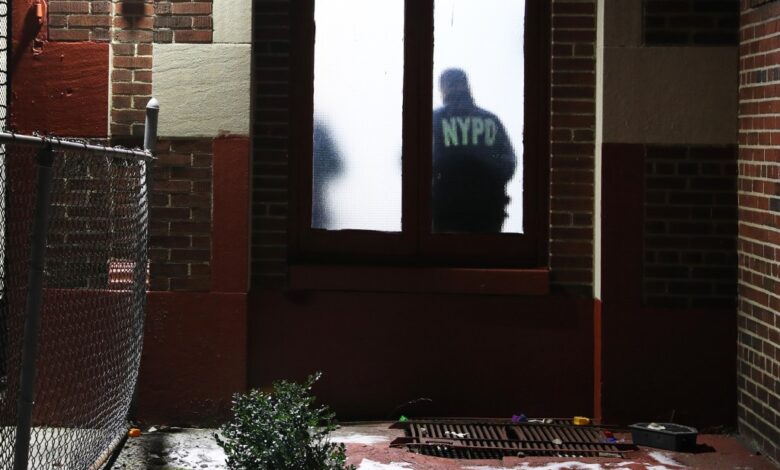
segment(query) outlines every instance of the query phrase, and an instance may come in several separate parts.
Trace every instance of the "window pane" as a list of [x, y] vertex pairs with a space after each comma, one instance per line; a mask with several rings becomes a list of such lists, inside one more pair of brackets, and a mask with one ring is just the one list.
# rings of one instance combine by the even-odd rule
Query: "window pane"
[[331, 229], [360, 229], [390, 231], [401, 231], [401, 174], [404, 25], [404, 0], [320, 0], [315, 5], [316, 30], [314, 68], [314, 127], [312, 227]]
[[522, 204], [522, 172], [524, 103], [524, 24], [525, 2], [521, 0], [435, 0], [433, 124], [433, 230], [437, 232], [522, 232], [523, 223]]

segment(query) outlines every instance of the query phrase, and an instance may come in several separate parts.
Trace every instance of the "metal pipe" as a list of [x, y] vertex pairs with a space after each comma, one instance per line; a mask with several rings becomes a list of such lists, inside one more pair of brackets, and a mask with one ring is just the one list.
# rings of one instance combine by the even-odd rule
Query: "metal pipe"
[[27, 470], [31, 434], [38, 341], [38, 337], [41, 321], [41, 313], [47, 232], [49, 219], [48, 211], [51, 191], [53, 154], [51, 146], [47, 145], [38, 152], [37, 159], [38, 172], [36, 201], [34, 210], [30, 254], [30, 268], [20, 376], [20, 383], [13, 470]]
[[[144, 138], [144, 149], [151, 154], [154, 150], [157, 140], [158, 117], [160, 108], [159, 103], [153, 96], [146, 105], [146, 114]], [[144, 176], [145, 180], [143, 184], [145, 203], [148, 211], [148, 197], [150, 190], [152, 173], [150, 164], [146, 164]], [[137, 380], [135, 382], [128, 412], [129, 417], [135, 418], [137, 411], [137, 402], [138, 396]], [[145, 234], [145, 244], [148, 244], [148, 224]], [[148, 287], [148, 273], [144, 285]], [[141, 331], [143, 331], [143, 316], [141, 322]], [[143, 296], [143, 303], [147, 296]]]
[[0, 131], [0, 143], [20, 143], [29, 144], [48, 145], [54, 148], [60, 148], [71, 149], [95, 153], [108, 154], [118, 157], [128, 157], [139, 158], [149, 160], [153, 159], [150, 153], [144, 151], [109, 147], [65, 140], [55, 137], [46, 137], [23, 135]]
[[149, 153], [153, 152], [156, 145], [157, 139], [158, 118], [160, 107], [158, 100], [152, 97], [147, 104], [146, 109], [146, 114], [144, 136], [144, 149]]

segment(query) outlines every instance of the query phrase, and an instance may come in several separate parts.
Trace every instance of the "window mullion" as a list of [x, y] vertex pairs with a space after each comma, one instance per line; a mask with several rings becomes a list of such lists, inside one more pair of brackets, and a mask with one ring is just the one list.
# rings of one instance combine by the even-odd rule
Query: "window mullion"
[[407, 172], [404, 176], [408, 195], [410, 210], [410, 220], [414, 221], [410, 228], [414, 243], [414, 252], [418, 255], [422, 254], [422, 240], [430, 231], [430, 197], [431, 163], [430, 157], [431, 147], [431, 124], [433, 41], [433, 16], [434, 0], [407, 0], [407, 26], [408, 74], [411, 79], [406, 83], [410, 86], [405, 91], [405, 95], [410, 98], [410, 107], [404, 109], [410, 117], [409, 121], [414, 121], [414, 131], [408, 135], [414, 139], [409, 147], [410, 151], [407, 164], [404, 168]]

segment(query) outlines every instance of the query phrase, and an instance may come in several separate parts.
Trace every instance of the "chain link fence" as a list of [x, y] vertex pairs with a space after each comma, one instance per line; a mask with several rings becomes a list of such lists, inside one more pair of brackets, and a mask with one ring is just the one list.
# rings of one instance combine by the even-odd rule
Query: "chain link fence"
[[80, 470], [101, 468], [127, 431], [127, 416], [136, 382], [140, 360], [147, 274], [148, 203], [147, 168], [151, 155], [147, 152], [95, 147], [79, 143], [0, 133], [0, 142], [5, 150], [0, 177], [0, 229], [4, 242], [0, 247], [0, 448], [0, 470], [53, 469]]
[[[5, 128], [8, 106], [8, 88], [9, 82], [8, 63], [10, 48], [10, 28], [9, 24], [11, 7], [9, 0], [0, 0], [0, 128]], [[2, 315], [4, 300], [4, 286], [5, 272], [4, 268], [5, 244], [5, 232], [0, 224], [0, 322], [2, 321]], [[0, 185], [5, 182], [5, 145], [0, 145]], [[4, 386], [5, 368], [4, 351], [0, 350], [0, 391]], [[5, 197], [0, 197], [0, 220], [4, 220], [5, 208]], [[3, 334], [2, 324], [0, 323], [0, 344], [3, 344]], [[0, 186], [0, 194], [1, 196], [4, 186]]]

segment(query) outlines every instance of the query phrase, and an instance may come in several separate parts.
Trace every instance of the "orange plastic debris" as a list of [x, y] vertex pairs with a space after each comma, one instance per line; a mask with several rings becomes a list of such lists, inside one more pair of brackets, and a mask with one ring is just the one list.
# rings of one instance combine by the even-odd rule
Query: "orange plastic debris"
[[128, 436], [133, 438], [138, 437], [141, 435], [141, 430], [138, 428], [130, 428], [128, 432]]

